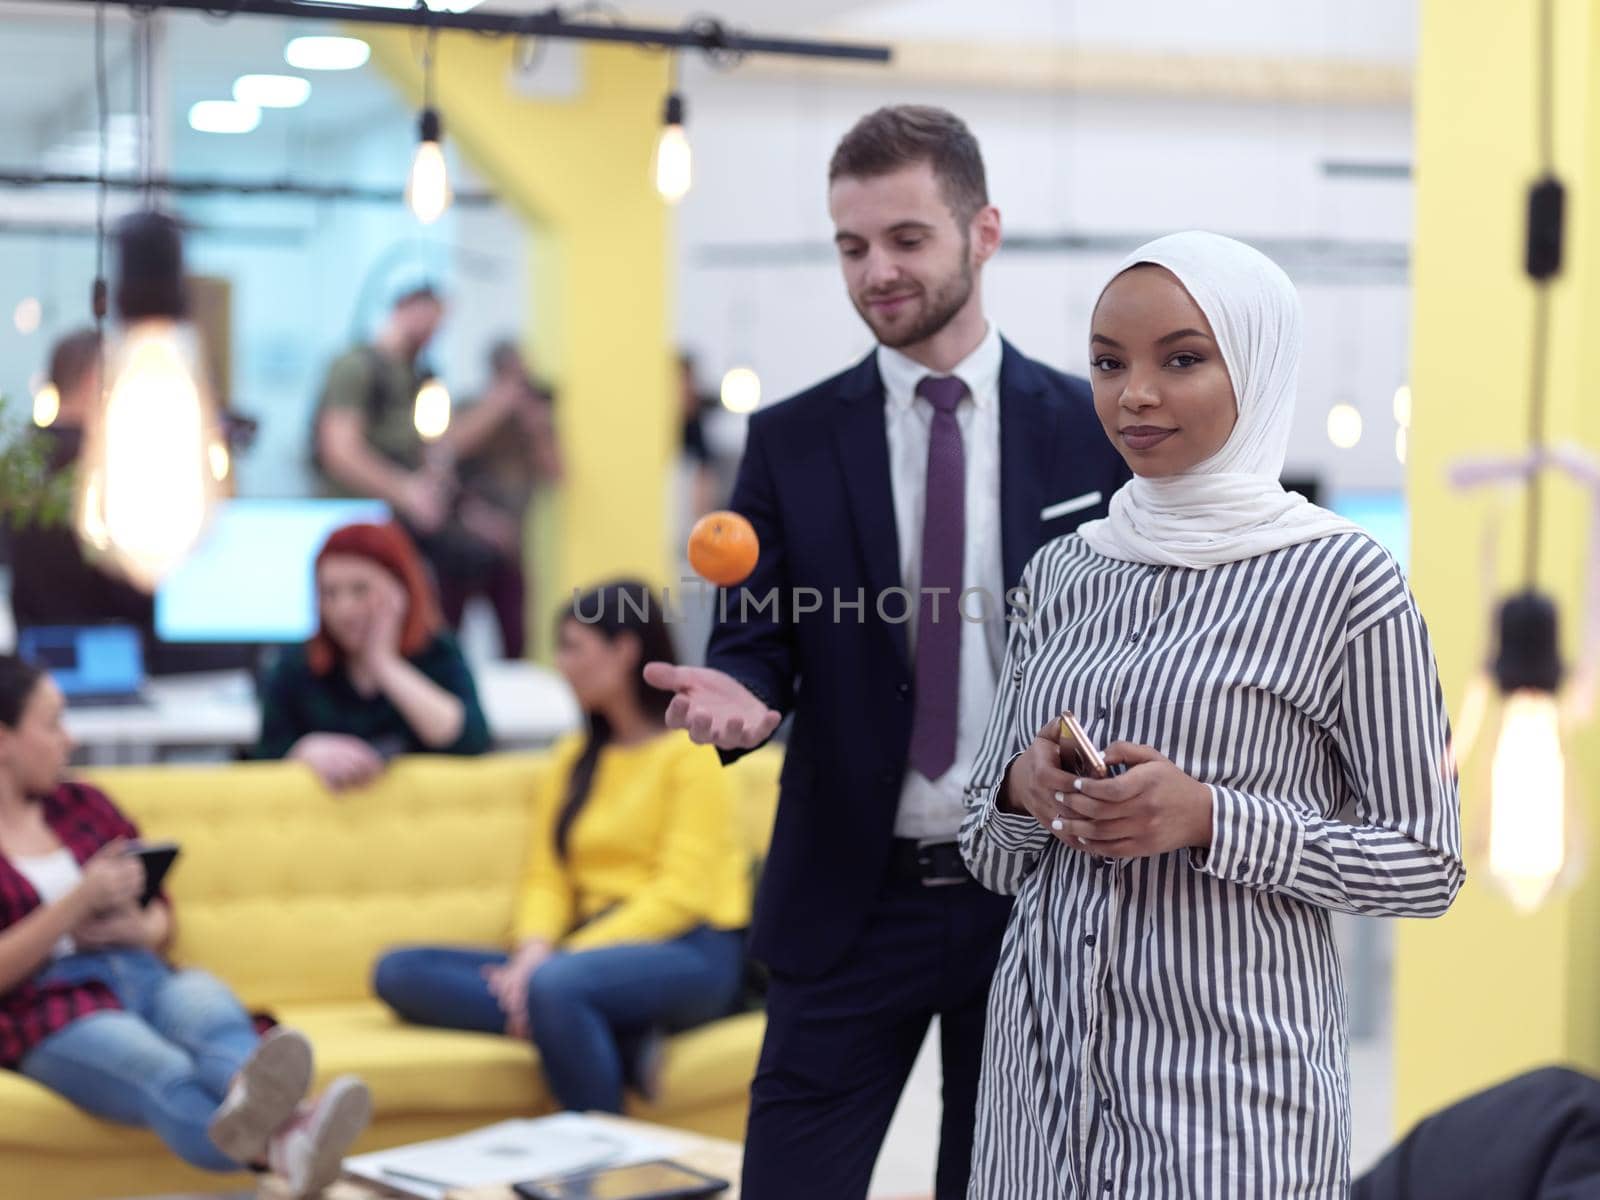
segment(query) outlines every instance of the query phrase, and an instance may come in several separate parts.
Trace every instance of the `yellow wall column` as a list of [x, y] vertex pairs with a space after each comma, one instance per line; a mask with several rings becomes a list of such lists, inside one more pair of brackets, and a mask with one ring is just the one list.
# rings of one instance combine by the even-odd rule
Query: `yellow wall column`
[[[1431, 632], [1454, 716], [1470, 676], [1490, 654], [1490, 605], [1521, 584], [1523, 495], [1452, 492], [1445, 476], [1450, 463], [1464, 457], [1518, 454], [1527, 448], [1533, 290], [1523, 271], [1526, 191], [1539, 172], [1537, 106], [1539, 0], [1423, 0], [1417, 91], [1412, 431], [1408, 481], [1413, 515], [1413, 583]], [[1463, 817], [1469, 839], [1467, 886], [1449, 915], [1437, 922], [1404, 922], [1398, 931], [1395, 988], [1396, 1123], [1404, 1129], [1428, 1111], [1523, 1069], [1552, 1062], [1570, 1062], [1600, 1072], [1600, 860], [1591, 841], [1586, 882], [1529, 917], [1516, 914], [1491, 883], [1481, 842], [1485, 830], [1487, 742], [1482, 738], [1463, 770]], [[1553, 81], [1556, 168], [1569, 188], [1565, 266], [1552, 291], [1548, 389], [1549, 439], [1600, 446], [1600, 141], [1600, 0], [1556, 0]], [[1589, 513], [1579, 489], [1552, 477], [1546, 481], [1539, 582], [1560, 604], [1564, 651], [1570, 665], [1578, 646]], [[1593, 722], [1572, 737], [1588, 828], [1600, 832], [1600, 761]], [[1480, 551], [1489, 530], [1498, 529], [1498, 581], [1484, 584]]]
[[[528, 333], [542, 369], [558, 387], [557, 421], [569, 473], [556, 501], [553, 522], [557, 553], [535, 553], [539, 608], [529, 632], [534, 646], [545, 642], [549, 613], [569, 599], [573, 590], [626, 572], [658, 585], [669, 582], [667, 493], [676, 427], [668, 305], [667, 209], [650, 184], [650, 165], [668, 81], [666, 56], [628, 47], [584, 47], [581, 92], [575, 99], [523, 97], [510, 89], [512, 42], [452, 32], [438, 36], [436, 94], [446, 133], [503, 201], [527, 223], [533, 312]], [[361, 27], [377, 62], [419, 105], [423, 82], [412, 32]]]

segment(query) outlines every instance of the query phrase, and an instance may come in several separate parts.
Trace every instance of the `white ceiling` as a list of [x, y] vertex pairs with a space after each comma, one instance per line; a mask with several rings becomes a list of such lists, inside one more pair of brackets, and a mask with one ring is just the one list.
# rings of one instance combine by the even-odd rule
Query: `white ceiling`
[[[22, 0], [0, 0], [0, 111], [9, 114], [0, 127], [0, 165], [91, 172], [97, 159], [92, 6]], [[192, 137], [182, 117], [196, 100], [228, 98], [234, 78], [243, 73], [285, 70], [281, 52], [289, 37], [321, 26], [276, 18], [246, 17], [220, 20], [196, 13], [172, 12], [163, 15], [168, 60], [177, 62], [165, 100], [177, 138]], [[825, 24], [882, 4], [880, 0], [635, 0], [623, 6], [605, 6], [639, 23], [676, 25], [713, 11], [732, 26], [751, 33], [816, 35]], [[130, 171], [137, 151], [134, 22], [119, 4], [108, 9], [106, 52], [112, 131], [112, 169]], [[312, 73], [312, 103], [291, 114], [267, 114], [268, 120], [295, 125], [314, 135], [318, 123], [350, 123], [393, 102], [372, 68], [352, 72]], [[550, 0], [487, 0], [483, 7], [503, 11], [547, 10]], [[412, 0], [373, 0], [377, 3], [408, 6]], [[443, 0], [455, 7], [467, 7], [463, 0]]]
[[[1280, 0], [1233, 0], [1228, 20], [1185, 0], [986, 0], [710, 0], [595, 0], [595, 12], [618, 12], [638, 23], [677, 25], [712, 11], [733, 27], [753, 33], [890, 41], [926, 38], [1009, 45], [1038, 40], [1094, 46], [1393, 60], [1414, 54], [1415, 5], [1394, 0], [1324, 0], [1286, 5]], [[0, 144], [0, 165], [91, 171], [96, 159], [92, 5], [0, 0]], [[233, 161], [235, 148], [220, 143], [249, 141], [190, 133], [183, 115], [196, 100], [227, 98], [234, 79], [242, 73], [283, 70], [282, 47], [292, 35], [325, 28], [317, 23], [251, 16], [222, 20], [189, 11], [163, 14], [168, 59], [174, 63], [162, 100], [181, 161], [187, 146]], [[306, 108], [264, 117], [284, 136], [307, 138], [393, 111], [395, 99], [374, 68], [344, 73], [312, 73], [313, 95]], [[108, 46], [113, 170], [131, 170], [136, 147], [133, 21], [121, 5], [110, 8]], [[529, 12], [547, 10], [551, 0], [484, 0], [483, 8]], [[412, 0], [373, 0], [377, 3], [409, 4]]]

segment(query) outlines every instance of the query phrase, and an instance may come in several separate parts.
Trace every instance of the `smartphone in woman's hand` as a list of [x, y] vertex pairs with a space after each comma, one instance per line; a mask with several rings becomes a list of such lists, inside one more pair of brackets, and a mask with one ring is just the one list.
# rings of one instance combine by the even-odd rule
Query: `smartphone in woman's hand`
[[158, 895], [165, 877], [173, 865], [180, 852], [178, 844], [172, 841], [145, 841], [136, 839], [129, 842], [126, 851], [127, 855], [141, 858], [145, 872], [145, 885], [138, 902], [140, 907], [147, 907]]
[[1097, 779], [1104, 779], [1110, 774], [1102, 753], [1090, 739], [1071, 710], [1063, 710], [1059, 720], [1058, 745], [1062, 769], [1075, 774]]

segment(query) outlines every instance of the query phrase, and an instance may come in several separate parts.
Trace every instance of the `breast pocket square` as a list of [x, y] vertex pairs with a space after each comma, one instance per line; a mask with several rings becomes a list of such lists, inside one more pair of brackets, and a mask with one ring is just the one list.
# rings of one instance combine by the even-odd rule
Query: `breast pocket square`
[[1102, 492], [1093, 491], [1044, 507], [1040, 513], [1040, 520], [1046, 522], [1090, 508], [1100, 503], [1102, 499]]

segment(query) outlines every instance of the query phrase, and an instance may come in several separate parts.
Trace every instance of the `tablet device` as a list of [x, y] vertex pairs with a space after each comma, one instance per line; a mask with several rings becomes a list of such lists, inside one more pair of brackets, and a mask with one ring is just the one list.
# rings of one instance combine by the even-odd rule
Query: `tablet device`
[[704, 1174], [668, 1160], [659, 1160], [639, 1164], [585, 1171], [553, 1179], [513, 1184], [513, 1191], [524, 1200], [695, 1200], [718, 1195], [730, 1188], [728, 1181]]
[[158, 895], [163, 881], [181, 851], [177, 843], [170, 841], [134, 841], [129, 843], [127, 853], [142, 860], [145, 872], [145, 884], [139, 900], [140, 907], [147, 907]]

